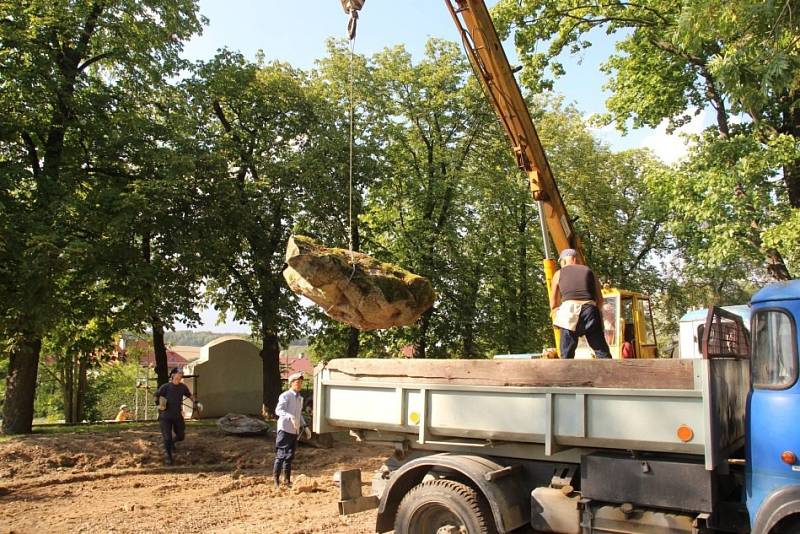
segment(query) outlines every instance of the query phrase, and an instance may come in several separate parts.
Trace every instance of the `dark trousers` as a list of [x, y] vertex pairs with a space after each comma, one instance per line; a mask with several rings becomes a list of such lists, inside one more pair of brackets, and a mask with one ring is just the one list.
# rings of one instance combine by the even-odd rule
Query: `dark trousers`
[[560, 352], [561, 358], [570, 359], [574, 358], [575, 352], [580, 336], [585, 336], [589, 345], [593, 350], [596, 357], [604, 359], [611, 358], [609, 347], [605, 338], [602, 319], [598, 309], [595, 305], [589, 304], [584, 304], [581, 308], [578, 323], [575, 332], [560, 327]]
[[285, 475], [285, 480], [290, 480], [291, 474], [291, 466], [295, 451], [298, 438], [298, 434], [294, 434], [278, 429], [276, 443], [276, 454], [273, 473], [276, 478], [280, 475], [282, 469]]
[[182, 416], [178, 415], [173, 415], [162, 412], [159, 416], [159, 425], [163, 440], [166, 454], [171, 456], [173, 450], [173, 446], [175, 442], [183, 441], [185, 437], [185, 422]]

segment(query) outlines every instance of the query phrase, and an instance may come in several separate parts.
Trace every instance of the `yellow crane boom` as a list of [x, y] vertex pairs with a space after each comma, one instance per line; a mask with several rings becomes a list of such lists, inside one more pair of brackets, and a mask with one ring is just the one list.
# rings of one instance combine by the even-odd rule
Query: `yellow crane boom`
[[444, 0], [460, 32], [468, 56], [473, 65], [485, 91], [502, 123], [510, 141], [519, 167], [527, 174], [533, 199], [539, 202], [540, 215], [545, 223], [557, 253], [566, 248], [574, 248], [577, 252], [581, 263], [586, 264], [581, 241], [575, 232], [532, 120], [485, 3], [481, 0]]

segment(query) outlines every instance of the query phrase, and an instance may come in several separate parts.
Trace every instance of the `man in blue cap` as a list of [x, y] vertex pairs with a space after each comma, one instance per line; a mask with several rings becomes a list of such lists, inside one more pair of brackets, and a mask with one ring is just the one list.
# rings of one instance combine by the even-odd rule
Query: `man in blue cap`
[[610, 350], [604, 334], [603, 320], [599, 311], [603, 304], [603, 298], [599, 282], [593, 272], [588, 267], [577, 263], [577, 253], [575, 249], [568, 248], [561, 251], [559, 258], [561, 268], [553, 277], [550, 296], [550, 309], [555, 312], [554, 325], [560, 328], [560, 357], [570, 359], [574, 357], [580, 335], [585, 337], [597, 358], [610, 358]]

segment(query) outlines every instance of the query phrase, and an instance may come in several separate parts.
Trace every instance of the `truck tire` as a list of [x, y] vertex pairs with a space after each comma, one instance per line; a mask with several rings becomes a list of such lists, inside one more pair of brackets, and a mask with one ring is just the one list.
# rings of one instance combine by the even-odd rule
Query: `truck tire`
[[780, 521], [770, 530], [770, 534], [795, 534], [800, 532], [800, 515], [792, 515], [785, 518]]
[[444, 479], [437, 479], [423, 482], [412, 488], [400, 502], [394, 524], [395, 534], [497, 534], [492, 516], [488, 506], [480, 495], [471, 487], [456, 481]]

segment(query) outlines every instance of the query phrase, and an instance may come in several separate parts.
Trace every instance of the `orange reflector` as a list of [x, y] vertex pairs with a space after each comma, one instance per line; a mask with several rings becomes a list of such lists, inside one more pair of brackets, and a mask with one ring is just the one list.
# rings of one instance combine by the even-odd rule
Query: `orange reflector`
[[681, 441], [685, 443], [690, 441], [693, 439], [694, 435], [692, 428], [686, 425], [680, 425], [677, 430], [677, 436]]
[[781, 460], [787, 464], [792, 465], [796, 463], [797, 459], [795, 454], [791, 451], [784, 451], [781, 455]]

